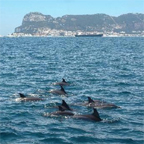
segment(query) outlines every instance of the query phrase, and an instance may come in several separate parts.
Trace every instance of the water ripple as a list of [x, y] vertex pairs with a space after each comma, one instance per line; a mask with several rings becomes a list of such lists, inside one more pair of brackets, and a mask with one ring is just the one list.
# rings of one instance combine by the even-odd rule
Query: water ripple
[[[144, 73], [144, 53], [143, 46], [144, 48], [143, 38], [59, 38], [0, 38], [0, 65], [1, 69], [0, 74], [0, 129], [0, 139], [2, 144], [30, 143], [41, 144], [50, 143], [54, 144], [61, 143], [70, 144], [75, 143], [96, 144], [120, 144], [124, 143], [131, 144], [135, 144], [144, 143], [143, 116], [144, 111], [143, 98], [144, 81], [143, 77]], [[80, 103], [86, 102], [88, 96], [103, 101], [116, 104], [122, 108], [118, 109], [97, 109], [103, 121], [101, 122], [84, 121], [67, 117], [50, 117], [43, 114], [48, 114], [57, 110], [55, 106], [60, 105], [63, 98], [74, 110], [74, 114], [91, 114], [93, 109], [78, 105]], [[65, 89], [68, 94], [67, 96], [58, 96], [48, 93], [52, 89], [59, 89], [61, 88], [52, 84], [61, 80], [63, 77], [70, 83], [70, 87], [65, 87]], [[20, 92], [28, 96], [42, 98], [46, 101], [30, 102], [26, 102], [16, 101]]]

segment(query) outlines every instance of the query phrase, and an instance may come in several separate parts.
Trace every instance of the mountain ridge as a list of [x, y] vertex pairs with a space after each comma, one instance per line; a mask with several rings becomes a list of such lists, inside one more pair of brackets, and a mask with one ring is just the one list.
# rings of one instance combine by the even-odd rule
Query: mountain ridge
[[52, 30], [59, 31], [60, 31], [60, 33], [67, 31], [78, 32], [100, 32], [104, 33], [109, 32], [123, 32], [127, 33], [140, 32], [144, 31], [144, 14], [140, 13], [138, 13], [132, 14], [134, 13], [123, 14], [119, 16], [112, 16], [105, 14], [95, 14], [75, 15], [64, 15], [60, 17], [55, 18], [50, 15], [45, 15], [41, 13], [37, 12], [30, 12], [24, 16], [21, 26], [15, 28], [15, 33], [22, 33], [35, 35], [36, 34], [42, 34], [47, 35], [51, 34]]

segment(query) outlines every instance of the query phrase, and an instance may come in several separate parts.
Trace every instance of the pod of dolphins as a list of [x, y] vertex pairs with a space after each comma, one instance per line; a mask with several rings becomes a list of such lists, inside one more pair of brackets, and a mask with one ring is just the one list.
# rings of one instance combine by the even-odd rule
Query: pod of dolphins
[[[72, 112], [75, 111], [71, 108], [70, 107], [65, 101], [66, 100], [62, 100], [62, 104], [58, 106], [57, 107], [58, 109], [59, 110], [51, 113], [49, 113], [49, 116], [72, 116], [73, 118], [80, 119], [96, 121], [102, 121], [102, 119], [101, 119], [99, 114], [96, 108], [119, 108], [121, 107], [114, 105], [116, 104], [109, 103], [102, 101], [98, 100], [94, 100], [90, 97], [88, 97], [88, 101], [84, 103], [77, 104], [77, 105], [89, 107], [93, 108], [93, 113], [91, 114], [80, 115], [76, 115]], [[71, 85], [69, 83], [64, 80], [66, 79], [62, 79], [62, 82], [53, 83], [55, 84], [53, 85], [58, 85], [62, 88], [61, 89], [48, 91], [51, 92], [49, 93], [60, 95], [65, 95], [68, 93], [64, 90], [63, 86], [67, 86]], [[28, 101], [43, 101], [44, 99], [36, 97], [26, 97], [24, 94], [20, 93], [19, 94], [20, 98], [19, 100], [23, 102]]]

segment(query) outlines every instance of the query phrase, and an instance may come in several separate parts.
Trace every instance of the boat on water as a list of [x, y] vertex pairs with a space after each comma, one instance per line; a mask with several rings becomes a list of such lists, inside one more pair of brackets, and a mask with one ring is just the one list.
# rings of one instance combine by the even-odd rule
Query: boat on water
[[76, 34], [75, 37], [102, 37], [104, 35], [102, 34]]

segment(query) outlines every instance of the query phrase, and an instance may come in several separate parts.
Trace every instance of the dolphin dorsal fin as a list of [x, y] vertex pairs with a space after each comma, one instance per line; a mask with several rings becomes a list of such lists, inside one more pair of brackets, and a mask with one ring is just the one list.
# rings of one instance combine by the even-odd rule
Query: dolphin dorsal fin
[[64, 88], [61, 86], [60, 86], [62, 91], [64, 91]]
[[68, 110], [71, 110], [67, 103], [63, 100], [62, 101], [62, 106], [66, 107]]
[[20, 93], [19, 94], [21, 98], [25, 98], [26, 96], [24, 94]]
[[94, 112], [91, 114], [93, 115], [101, 120], [101, 119], [98, 112], [94, 107], [93, 110]]
[[59, 107], [59, 111], [66, 111], [61, 107], [63, 106], [57, 106]]
[[66, 83], [65, 79], [63, 78], [62, 77], [62, 82], [65, 82]]
[[90, 98], [92, 97], [88, 97], [88, 103], [93, 103], [94, 101]]
[[66, 93], [63, 87], [61, 85], [60, 88], [61, 86], [61, 92], [62, 90], [65, 94]]

